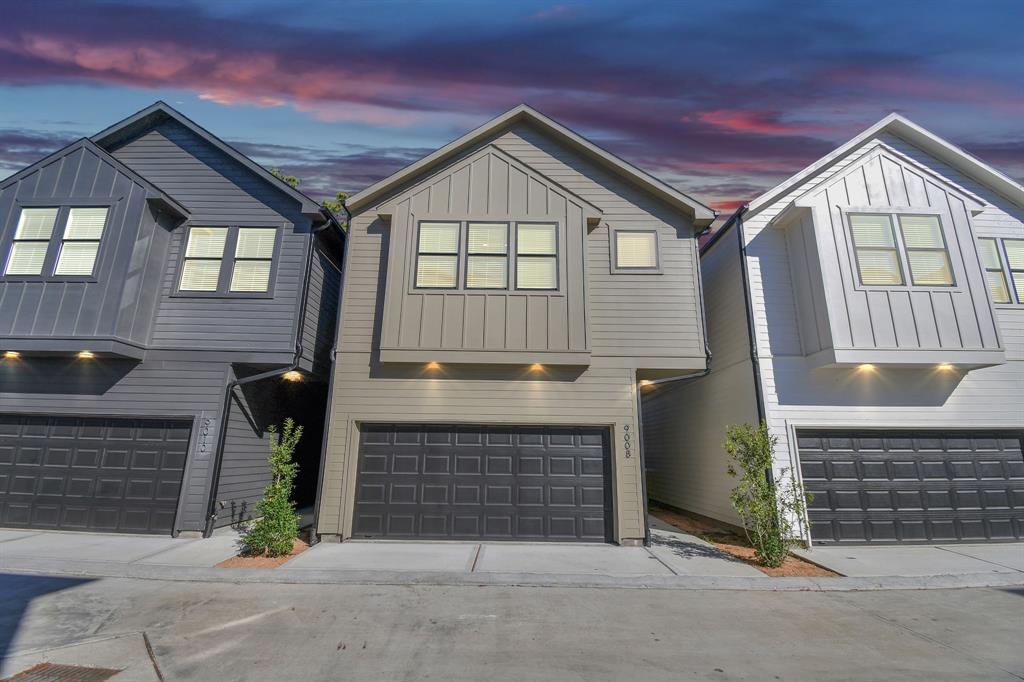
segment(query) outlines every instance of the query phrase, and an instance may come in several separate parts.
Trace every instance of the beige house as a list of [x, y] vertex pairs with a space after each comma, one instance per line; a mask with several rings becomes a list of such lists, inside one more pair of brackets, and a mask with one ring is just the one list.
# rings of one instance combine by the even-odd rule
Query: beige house
[[317, 510], [317, 531], [326, 541], [350, 538], [488, 539], [638, 542], [645, 537], [645, 492], [638, 420], [638, 386], [642, 380], [700, 372], [707, 367], [696, 237], [714, 220], [713, 210], [616, 157], [523, 104], [349, 199], [352, 220], [345, 264], [340, 325]]

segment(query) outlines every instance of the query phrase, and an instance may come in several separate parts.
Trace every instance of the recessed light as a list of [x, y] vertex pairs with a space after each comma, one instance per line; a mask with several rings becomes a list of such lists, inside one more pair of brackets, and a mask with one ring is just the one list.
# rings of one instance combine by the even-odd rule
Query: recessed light
[[875, 365], [864, 363], [866, 364], [861, 364], [857, 367], [857, 371], [867, 373], [874, 372], [876, 368]]
[[544, 365], [539, 363], [534, 363], [530, 365], [529, 370], [534, 372], [539, 371], [543, 371], [544, 369]]
[[292, 370], [284, 373], [282, 376], [283, 380], [294, 382], [301, 381], [303, 378], [303, 374], [298, 371]]
[[639, 382], [640, 386], [647, 386], [651, 384], [651, 380], [644, 379]]
[[426, 364], [426, 368], [431, 370], [435, 370], [440, 368], [440, 364], [437, 362], [432, 361]]
[[951, 363], [939, 363], [935, 368], [941, 371], [951, 371], [956, 369], [955, 365]]
[[92, 351], [84, 350], [77, 353], [77, 357], [83, 359], [90, 359], [95, 358], [95, 354]]
[[16, 359], [20, 357], [20, 353], [16, 351], [5, 351], [3, 355], [4, 359]]

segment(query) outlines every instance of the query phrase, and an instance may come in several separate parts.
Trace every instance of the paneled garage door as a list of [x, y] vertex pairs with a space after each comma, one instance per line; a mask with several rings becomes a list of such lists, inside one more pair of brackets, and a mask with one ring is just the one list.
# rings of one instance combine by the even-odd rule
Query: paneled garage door
[[171, 533], [189, 444], [191, 422], [109, 418], [47, 417], [0, 415], [0, 526], [9, 527], [135, 533]]
[[361, 429], [353, 533], [354, 537], [496, 540], [505, 539], [603, 542], [611, 539], [611, 486], [609, 434], [602, 428], [500, 427], [365, 425]]
[[798, 431], [798, 446], [805, 490], [815, 496], [808, 508], [812, 540], [821, 543], [974, 542], [998, 540], [1017, 540], [1024, 537], [1024, 465], [1020, 433]]

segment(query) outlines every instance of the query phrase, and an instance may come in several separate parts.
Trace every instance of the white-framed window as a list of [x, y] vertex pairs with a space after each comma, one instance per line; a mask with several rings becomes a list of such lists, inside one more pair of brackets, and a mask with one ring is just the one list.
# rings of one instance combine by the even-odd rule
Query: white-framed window
[[1003, 246], [1016, 298], [1017, 304], [1024, 304], [1024, 239], [1003, 239]]
[[419, 227], [415, 283], [416, 288], [457, 288], [460, 235], [461, 224], [457, 222], [421, 222]]
[[516, 275], [515, 288], [523, 290], [556, 290], [558, 286], [558, 240], [556, 223], [516, 223]]
[[69, 209], [56, 266], [54, 271], [55, 275], [89, 276], [93, 274], [101, 240], [107, 220], [109, 209], [105, 207], [78, 207]]
[[949, 252], [940, 217], [934, 214], [849, 212], [847, 218], [859, 283], [863, 286], [905, 286], [909, 284], [918, 287], [952, 287], [956, 284]]
[[276, 228], [248, 227], [240, 227], [238, 231], [230, 287], [231, 292], [268, 292], [277, 232]]
[[509, 254], [508, 250], [509, 232], [508, 223], [468, 222], [467, 230], [466, 289], [506, 289], [508, 285], [508, 270]]
[[1004, 267], [997, 238], [980, 238], [978, 242], [983, 266], [985, 271], [986, 282], [992, 301], [998, 304], [1008, 304], [1012, 302], [1006, 269]]
[[37, 276], [42, 275], [59, 210], [55, 207], [27, 208], [22, 208], [4, 270], [4, 275], [18, 275]]
[[658, 232], [654, 230], [624, 229], [612, 229], [612, 254], [613, 272], [622, 273], [655, 273], [660, 272], [660, 260]]
[[917, 286], [955, 286], [950, 256], [938, 215], [920, 215], [900, 214], [898, 218], [912, 283]]
[[269, 294], [279, 229], [272, 227], [218, 226], [191, 226], [188, 231], [178, 287], [179, 295], [231, 295], [236, 296]]

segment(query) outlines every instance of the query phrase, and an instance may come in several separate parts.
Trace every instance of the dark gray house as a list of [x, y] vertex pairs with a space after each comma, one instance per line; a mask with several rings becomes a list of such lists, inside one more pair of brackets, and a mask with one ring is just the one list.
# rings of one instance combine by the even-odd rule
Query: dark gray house
[[169, 106], [159, 102], [88, 139], [80, 140], [0, 182], [0, 487], [0, 526], [147, 533], [205, 532], [246, 517], [266, 484], [267, 428], [292, 415], [307, 428], [301, 488], [314, 491], [339, 289], [343, 231], [329, 212]]

